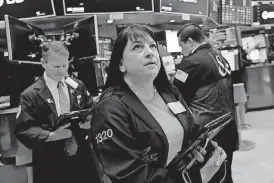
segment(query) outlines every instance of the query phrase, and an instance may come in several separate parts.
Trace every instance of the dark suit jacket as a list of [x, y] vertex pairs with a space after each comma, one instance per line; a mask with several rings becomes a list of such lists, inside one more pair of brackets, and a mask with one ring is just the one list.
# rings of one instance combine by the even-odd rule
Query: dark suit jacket
[[[157, 121], [140, 101], [136, 95], [127, 87], [116, 91], [109, 97], [100, 101], [98, 105], [94, 110], [92, 121], [92, 138], [93, 146], [98, 157], [101, 162], [105, 172], [110, 178], [113, 183], [161, 183], [168, 182], [172, 183], [179, 182], [184, 182], [181, 179], [181, 174], [178, 176], [175, 171], [169, 171], [165, 168], [167, 160], [169, 144], [166, 136], [163, 130]], [[187, 111], [175, 115], [184, 129], [184, 138], [182, 146], [185, 147], [195, 131], [195, 125], [191, 113], [182, 99], [181, 102]], [[178, 101], [173, 95], [166, 93], [159, 93], [166, 103]], [[193, 182], [200, 183], [200, 175], [199, 171], [193, 173], [195, 174]], [[172, 125], [172, 120], [166, 122]]]
[[[178, 65], [176, 69], [185, 73], [186, 80], [182, 81], [175, 76], [174, 84], [180, 91], [183, 97], [193, 112], [196, 124], [203, 125], [220, 116], [231, 111], [233, 118], [235, 114], [233, 92], [233, 86], [230, 67], [228, 62], [220, 54], [213, 50], [209, 44], [205, 44], [200, 46], [190, 55], [182, 60], [182, 62]], [[235, 120], [234, 120], [226, 126], [215, 138], [218, 143], [227, 153], [235, 151], [238, 147], [238, 132]]]
[[[94, 179], [95, 174], [92, 160], [90, 156], [91, 151], [90, 146], [86, 137], [88, 133], [86, 130], [80, 129], [78, 125], [70, 127], [72, 131], [73, 135], [76, 139], [79, 148], [76, 155], [71, 157], [66, 157], [62, 149], [64, 145], [64, 140], [62, 140], [51, 142], [45, 142], [50, 132], [53, 131], [57, 117], [57, 112], [53, 98], [48, 88], [45, 84], [44, 78], [41, 78], [24, 91], [21, 95], [20, 102], [20, 107], [21, 111], [18, 115], [17, 120], [18, 124], [16, 126], [15, 133], [17, 137], [24, 145], [33, 150], [34, 183], [71, 183], [75, 183], [82, 179], [84, 179], [80, 182], [89, 182]], [[71, 111], [79, 110], [85, 108], [91, 107], [93, 103], [91, 98], [84, 85], [80, 80], [74, 80], [79, 84], [77, 88], [74, 89], [68, 85], [69, 96], [70, 96]]]

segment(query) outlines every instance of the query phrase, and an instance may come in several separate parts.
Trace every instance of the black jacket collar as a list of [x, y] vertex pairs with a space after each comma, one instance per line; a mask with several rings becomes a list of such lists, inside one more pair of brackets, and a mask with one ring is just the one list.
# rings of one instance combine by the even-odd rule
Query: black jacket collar
[[205, 49], [211, 48], [210, 44], [206, 43], [204, 44], [202, 44], [196, 48], [194, 52], [189, 55], [191, 55], [195, 53], [200, 50]]

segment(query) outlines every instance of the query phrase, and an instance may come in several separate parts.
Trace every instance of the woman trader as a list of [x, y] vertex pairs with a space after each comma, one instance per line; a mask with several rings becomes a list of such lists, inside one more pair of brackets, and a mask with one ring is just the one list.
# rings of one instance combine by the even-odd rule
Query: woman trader
[[[175, 172], [168, 171], [165, 167], [187, 143], [192, 137], [195, 127], [193, 119], [189, 110], [185, 103], [181, 98], [178, 92], [170, 83], [165, 72], [162, 61], [159, 56], [158, 47], [152, 31], [148, 27], [140, 25], [130, 25], [121, 32], [115, 42], [112, 53], [106, 85], [106, 89], [101, 96], [98, 104], [94, 111], [92, 122], [92, 140], [93, 146], [98, 157], [101, 162], [105, 172], [109, 177], [113, 183], [140, 183], [183, 182], [181, 174], [179, 177]], [[204, 167], [191, 173], [192, 182], [207, 182], [214, 173], [218, 170], [219, 166], [214, 166], [214, 162], [218, 159], [220, 165], [227, 156], [216, 144], [216, 148], [213, 154]]]

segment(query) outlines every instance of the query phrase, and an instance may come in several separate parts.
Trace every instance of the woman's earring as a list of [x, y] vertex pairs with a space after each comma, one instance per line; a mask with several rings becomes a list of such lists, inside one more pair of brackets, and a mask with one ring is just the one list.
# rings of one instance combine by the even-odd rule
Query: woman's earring
[[124, 72], [126, 71], [124, 66], [120, 66], [120, 70], [122, 73], [126, 73]]

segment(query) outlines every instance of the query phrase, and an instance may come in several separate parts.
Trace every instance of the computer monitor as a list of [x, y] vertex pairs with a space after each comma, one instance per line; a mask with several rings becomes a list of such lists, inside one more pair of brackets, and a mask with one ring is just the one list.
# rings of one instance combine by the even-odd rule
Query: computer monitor
[[260, 62], [267, 62], [268, 58], [267, 57], [267, 49], [265, 48], [260, 48], [259, 51]]
[[37, 44], [38, 42], [33, 41], [33, 38], [36, 37], [40, 36], [44, 36], [44, 31], [40, 28], [25, 22], [19, 20], [15, 18], [8, 15], [5, 15], [6, 34], [7, 40], [8, 53], [8, 57], [10, 61], [15, 61], [24, 63], [39, 64], [40, 64], [41, 54], [41, 49], [39, 44]]
[[267, 53], [267, 49], [265, 48], [262, 48], [258, 49], [254, 49], [249, 53], [247, 57], [248, 57], [248, 59], [252, 60], [253, 63], [258, 63], [262, 62], [263, 63], [267, 61], [268, 59]]
[[4, 0], [0, 1], [0, 21], [4, 20], [4, 15], [6, 14], [15, 17], [15, 18], [26, 19], [47, 17], [56, 15], [54, 6], [53, 1], [54, 0]]
[[177, 34], [178, 31], [165, 30], [167, 31], [165, 31], [166, 35], [166, 39], [167, 51], [170, 53], [180, 53], [181, 51], [181, 47], [179, 46]]
[[153, 12], [153, 1], [151, 0], [63, 0], [64, 9], [65, 15], [80, 14], [103, 13], [120, 12]]
[[266, 46], [266, 40], [264, 35], [262, 34], [257, 34], [259, 35], [255, 35], [254, 37], [257, 49], [258, 48], [265, 48]]
[[253, 36], [247, 36], [249, 37], [245, 37], [241, 38], [242, 44], [243, 49], [245, 50], [250, 49], [254, 49], [256, 46], [256, 42]]
[[237, 54], [237, 50], [236, 53], [235, 52], [235, 50], [221, 50], [221, 53], [222, 55], [228, 62], [232, 71], [238, 70], [236, 69], [239, 67], [237, 58], [237, 55], [234, 55]]
[[112, 40], [111, 38], [103, 37], [99, 37], [99, 56], [103, 58], [109, 59], [111, 55], [112, 47]]
[[212, 40], [213, 38], [214, 42], [218, 48], [227, 47], [236, 47], [238, 44], [237, 33], [236, 28], [232, 26], [227, 26], [229, 27], [222, 27], [214, 29], [210, 29], [209, 31], [210, 31], [212, 35]]
[[99, 52], [98, 39], [98, 33], [97, 16], [95, 15], [88, 18], [82, 19], [66, 25], [63, 27], [64, 31], [65, 39], [71, 44], [68, 46], [70, 54], [70, 59], [79, 60], [96, 56]]

